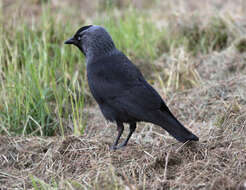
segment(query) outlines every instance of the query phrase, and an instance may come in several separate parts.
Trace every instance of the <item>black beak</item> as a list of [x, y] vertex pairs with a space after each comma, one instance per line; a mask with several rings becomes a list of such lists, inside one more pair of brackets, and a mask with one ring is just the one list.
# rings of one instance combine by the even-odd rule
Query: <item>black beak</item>
[[69, 39], [64, 42], [64, 44], [75, 44], [76, 41], [75, 41], [74, 37], [73, 37]]

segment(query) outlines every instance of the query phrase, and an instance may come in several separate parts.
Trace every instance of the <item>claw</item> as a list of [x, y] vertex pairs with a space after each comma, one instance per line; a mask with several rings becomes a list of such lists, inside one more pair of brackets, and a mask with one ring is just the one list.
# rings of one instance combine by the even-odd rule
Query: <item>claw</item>
[[117, 148], [117, 146], [113, 146], [115, 145], [111, 146], [110, 145], [110, 150], [116, 150]]
[[110, 147], [110, 150], [115, 150], [120, 149], [125, 147], [127, 145], [124, 143], [121, 144], [117, 146], [114, 146], [114, 145]]

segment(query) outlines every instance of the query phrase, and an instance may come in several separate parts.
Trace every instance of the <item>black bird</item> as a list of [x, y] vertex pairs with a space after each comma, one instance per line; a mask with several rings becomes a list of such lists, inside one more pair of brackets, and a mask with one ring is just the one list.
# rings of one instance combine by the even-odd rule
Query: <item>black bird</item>
[[[178, 121], [171, 112], [155, 89], [146, 81], [138, 68], [121, 52], [117, 49], [110, 35], [102, 26], [90, 25], [79, 29], [73, 37], [64, 42], [67, 44], [72, 44], [78, 47], [85, 56], [86, 57], [87, 73], [88, 82], [91, 92], [99, 106], [105, 118], [110, 121], [115, 121], [117, 125], [118, 135], [111, 149], [117, 149], [127, 145], [129, 139], [136, 128], [136, 123], [142, 121], [149, 122], [158, 125], [167, 131], [171, 135], [179, 141], [184, 142], [191, 140], [197, 141], [200, 139], [193, 134]], [[123, 123], [128, 123], [130, 127], [130, 131], [125, 141], [121, 145], [117, 146], [124, 129]]]

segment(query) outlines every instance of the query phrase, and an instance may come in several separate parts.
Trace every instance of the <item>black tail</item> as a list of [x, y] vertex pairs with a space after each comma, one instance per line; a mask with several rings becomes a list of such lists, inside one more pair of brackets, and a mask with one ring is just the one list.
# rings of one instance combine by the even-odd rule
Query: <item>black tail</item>
[[165, 104], [163, 105], [160, 111], [157, 111], [158, 113], [155, 112], [153, 119], [151, 122], [157, 125], [158, 125], [164, 129], [177, 140], [184, 143], [185, 142], [189, 140], [196, 141], [200, 140], [199, 139], [197, 136], [192, 133], [181, 124], [173, 115], [169, 110]]

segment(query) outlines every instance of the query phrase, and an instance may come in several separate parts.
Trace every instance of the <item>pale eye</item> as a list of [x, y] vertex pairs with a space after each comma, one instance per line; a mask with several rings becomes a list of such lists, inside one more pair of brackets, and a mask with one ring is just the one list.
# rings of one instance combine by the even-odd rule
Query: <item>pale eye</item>
[[81, 40], [81, 36], [78, 36], [77, 40], [80, 41]]

